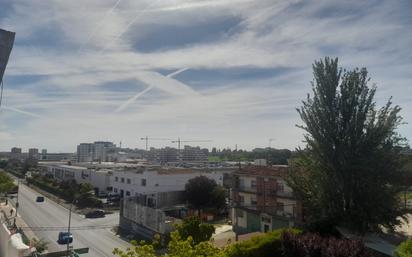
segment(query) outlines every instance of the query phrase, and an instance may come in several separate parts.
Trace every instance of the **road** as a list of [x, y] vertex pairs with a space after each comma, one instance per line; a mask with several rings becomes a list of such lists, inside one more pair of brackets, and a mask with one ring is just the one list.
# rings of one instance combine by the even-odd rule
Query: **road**
[[[23, 184], [20, 184], [19, 191], [19, 205], [18, 212], [29, 227], [66, 227], [63, 231], [67, 231], [68, 219], [68, 215], [69, 211], [60, 205], [46, 198], [44, 202], [38, 204], [35, 200], [40, 194]], [[110, 257], [114, 256], [111, 251], [115, 248], [127, 248], [131, 245], [116, 236], [107, 228], [91, 229], [90, 228], [83, 230], [73, 230], [73, 248], [89, 247], [89, 253], [80, 256], [88, 256], [92, 257], [103, 256]], [[72, 212], [71, 227], [78, 227], [82, 226], [86, 227], [95, 226], [116, 225], [118, 222], [118, 214], [114, 214], [108, 215], [104, 218], [96, 219], [85, 219], [84, 217]], [[39, 238], [43, 238], [49, 242], [49, 251], [59, 251], [66, 249], [66, 245], [59, 245], [56, 243], [59, 231], [33, 231]]]

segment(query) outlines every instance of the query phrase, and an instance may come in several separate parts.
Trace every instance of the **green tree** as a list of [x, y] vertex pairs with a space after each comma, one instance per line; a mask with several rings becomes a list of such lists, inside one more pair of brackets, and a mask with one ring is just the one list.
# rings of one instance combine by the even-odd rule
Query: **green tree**
[[168, 245], [167, 254], [159, 255], [156, 254], [154, 244], [147, 244], [143, 241], [139, 243], [135, 242], [137, 241], [132, 242], [133, 246], [125, 250], [122, 250], [118, 248], [114, 248], [113, 254], [122, 257], [154, 257], [158, 256], [167, 257], [225, 257], [225, 252], [214, 246], [209, 242], [202, 242], [198, 244], [193, 244], [193, 240], [190, 236], [186, 239], [182, 239], [177, 230], [171, 233], [171, 239]]
[[0, 193], [4, 193], [8, 192], [14, 188], [15, 186], [15, 185], [12, 178], [7, 174], [4, 172], [0, 172]]
[[307, 146], [300, 154], [301, 158], [296, 163], [296, 171], [292, 174], [289, 182], [296, 193], [303, 201], [306, 211], [306, 218], [311, 225], [331, 226], [342, 225], [361, 233], [372, 230], [379, 230], [381, 224], [390, 228], [399, 223], [398, 217], [403, 215], [404, 211], [401, 207], [398, 195], [401, 189], [400, 182], [402, 178], [401, 165], [399, 150], [404, 140], [395, 132], [403, 119], [399, 116], [400, 107], [392, 104], [391, 99], [381, 108], [377, 109], [374, 99], [376, 87], [368, 85], [370, 80], [366, 69], [343, 70], [338, 67], [338, 60], [326, 58], [314, 63], [313, 68], [314, 79], [312, 83], [313, 95], [309, 95], [298, 110], [304, 125], [299, 127], [306, 131], [304, 135]]
[[199, 176], [189, 180], [185, 186], [185, 196], [191, 207], [198, 210], [200, 215], [200, 210], [206, 208], [212, 208], [217, 209], [221, 208], [225, 206], [225, 191], [217, 188], [219, 188], [215, 181], [204, 176]]
[[191, 236], [193, 244], [198, 244], [201, 242], [208, 241], [211, 239], [212, 235], [215, 231], [215, 229], [213, 225], [205, 223], [202, 223], [200, 219], [197, 217], [191, 217], [184, 219], [182, 224], [177, 224], [176, 228], [179, 234], [182, 239], [186, 239]]
[[400, 184], [402, 177], [399, 147], [404, 140], [395, 132], [397, 128], [401, 123], [402, 119], [399, 115], [400, 107], [392, 104], [390, 99], [383, 108], [377, 109], [374, 99], [376, 86], [369, 87], [369, 81], [368, 74], [365, 68], [348, 71], [338, 68], [338, 60], [326, 58], [316, 62], [313, 66], [314, 82], [312, 82], [313, 96], [308, 95], [302, 106], [298, 111], [304, 124], [301, 128], [306, 132], [304, 136], [307, 146], [305, 150], [300, 152], [300, 160], [295, 162], [296, 171], [290, 178], [291, 185], [304, 204], [308, 221], [314, 225], [318, 224], [345, 225], [358, 232], [365, 232], [371, 230], [378, 230], [380, 225], [391, 227], [399, 223], [398, 217], [403, 215], [398, 195], [401, 189]]

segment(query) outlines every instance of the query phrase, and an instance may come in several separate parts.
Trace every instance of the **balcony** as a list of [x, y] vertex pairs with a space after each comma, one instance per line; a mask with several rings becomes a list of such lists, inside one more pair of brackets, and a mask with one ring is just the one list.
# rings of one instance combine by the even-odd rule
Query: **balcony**
[[234, 190], [237, 191], [248, 193], [252, 193], [256, 194], [257, 191], [256, 188], [249, 187], [245, 186], [237, 186], [239, 187], [235, 187]]

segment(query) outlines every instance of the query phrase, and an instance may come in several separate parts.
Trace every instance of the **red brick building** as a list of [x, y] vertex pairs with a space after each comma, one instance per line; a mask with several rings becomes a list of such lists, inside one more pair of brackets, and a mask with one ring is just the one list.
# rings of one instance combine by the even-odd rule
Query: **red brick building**
[[232, 218], [235, 232], [242, 234], [259, 231], [264, 232], [284, 227], [293, 227], [302, 222], [302, 210], [301, 205], [294, 196], [292, 190], [287, 184], [285, 178], [289, 171], [288, 166], [284, 165], [268, 166], [262, 166], [248, 165], [233, 173], [232, 202]]

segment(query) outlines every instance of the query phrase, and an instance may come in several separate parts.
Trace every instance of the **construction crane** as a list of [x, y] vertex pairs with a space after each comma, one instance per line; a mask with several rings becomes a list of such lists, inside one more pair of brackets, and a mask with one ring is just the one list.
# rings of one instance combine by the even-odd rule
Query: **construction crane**
[[180, 137], [176, 140], [170, 141], [173, 143], [177, 143], [178, 145], [178, 150], [180, 153], [180, 149], [181, 143], [192, 142], [212, 142], [212, 140], [181, 140]]
[[165, 141], [168, 140], [172, 140], [169, 138], [150, 138], [147, 136], [145, 137], [140, 138], [140, 140], [145, 140], [146, 142], [145, 141], [146, 145], [146, 151], [148, 151], [148, 144], [149, 140], [161, 140]]

